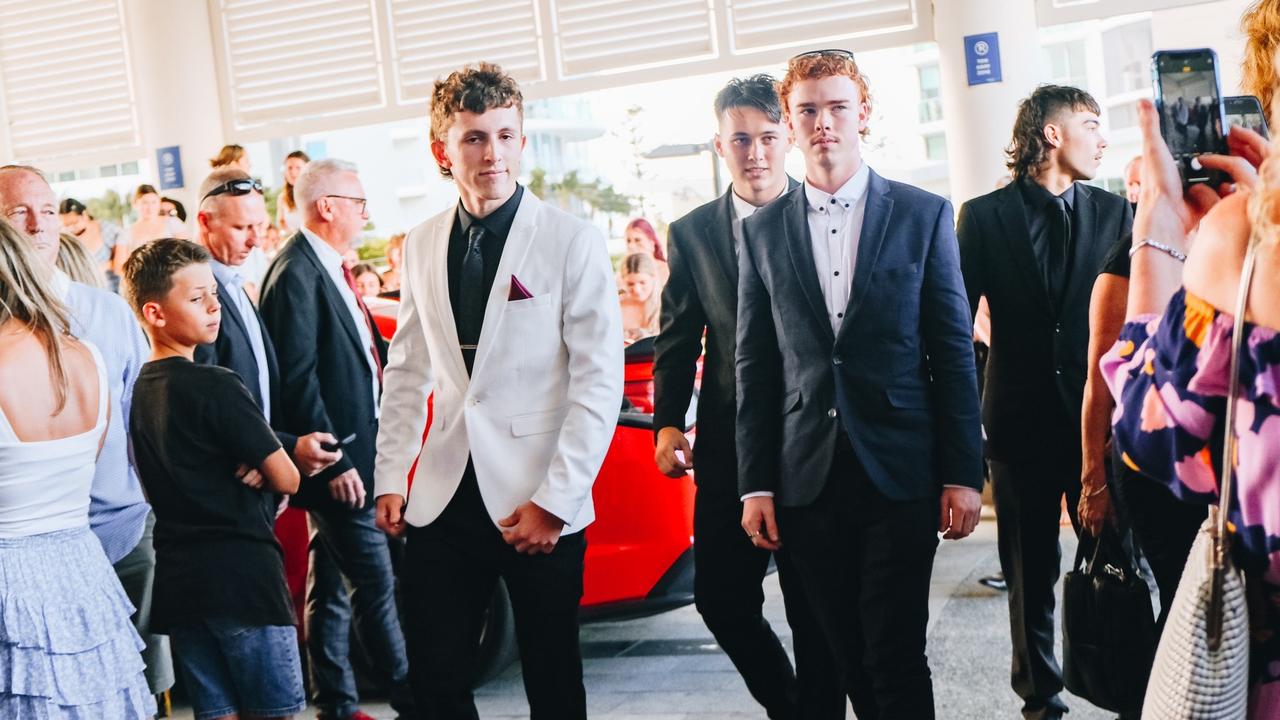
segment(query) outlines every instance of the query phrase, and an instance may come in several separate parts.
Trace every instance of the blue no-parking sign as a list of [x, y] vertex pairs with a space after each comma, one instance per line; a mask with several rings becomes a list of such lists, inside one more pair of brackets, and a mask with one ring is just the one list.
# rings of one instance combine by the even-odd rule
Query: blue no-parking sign
[[999, 47], [997, 33], [985, 33], [974, 35], [965, 36], [964, 41], [968, 82], [969, 86], [998, 82], [1002, 81]]
[[161, 147], [156, 150], [159, 181], [161, 191], [184, 187], [184, 182], [180, 151], [180, 146]]

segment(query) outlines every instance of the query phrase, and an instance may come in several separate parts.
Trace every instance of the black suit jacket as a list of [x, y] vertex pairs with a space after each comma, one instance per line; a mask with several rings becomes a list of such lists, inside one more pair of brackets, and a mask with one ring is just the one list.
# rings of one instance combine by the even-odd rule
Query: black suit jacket
[[[696, 417], [697, 433], [694, 457], [695, 479], [701, 486], [710, 483], [736, 491], [737, 469], [735, 441], [736, 387], [734, 361], [736, 346], [738, 263], [732, 232], [733, 211], [732, 188], [719, 198], [696, 208], [669, 226], [667, 247], [670, 276], [663, 290], [661, 306], [661, 331], [655, 340], [653, 421], [655, 432], [670, 425], [685, 430], [685, 416], [692, 397], [698, 357], [703, 353], [703, 336], [705, 330], [706, 345]], [[788, 179], [788, 193], [799, 184]]]
[[[280, 429], [297, 434], [323, 430], [341, 439], [355, 432], [357, 438], [343, 449], [343, 458], [326, 470], [304, 480], [293, 504], [303, 507], [342, 507], [330, 498], [327, 485], [332, 478], [355, 467], [366, 487], [366, 510], [373, 497], [373, 476], [377, 428], [375, 399], [370, 394], [372, 378], [367, 358], [369, 350], [362, 344], [356, 326], [336, 287], [303, 234], [295, 234], [268, 267], [261, 294], [261, 315], [279, 358], [280, 402], [272, 410]], [[386, 365], [386, 344], [375, 330], [373, 337], [381, 364]]]
[[[248, 328], [229, 292], [229, 288], [219, 284], [217, 292], [222, 309], [222, 320], [217, 338], [213, 344], [196, 346], [194, 357], [196, 363], [221, 366], [237, 373], [261, 409], [263, 402], [259, 382], [259, 367], [253, 352]], [[259, 326], [263, 328], [262, 337], [267, 367], [272, 416], [279, 415], [280, 383], [278, 364], [273, 344], [260, 315], [257, 315]], [[292, 454], [298, 435], [277, 430], [276, 434], [286, 452]], [[274, 418], [268, 418], [268, 422], [273, 424]]]
[[967, 307], [949, 201], [871, 172], [850, 297], [838, 335], [832, 332], [812, 252], [805, 191], [798, 189], [746, 219], [740, 261], [736, 366], [738, 394], [737, 447], [741, 493], [772, 491], [781, 506], [805, 506], [818, 498], [830, 472], [838, 432], [844, 431], [869, 480], [888, 498], [913, 501], [937, 496], [943, 484], [982, 487], [981, 439], [970, 313]]
[[991, 346], [986, 364], [983, 409], [990, 458], [1011, 461], [1069, 457], [1080, 454], [1081, 412], [1087, 368], [1088, 310], [1092, 286], [1109, 250], [1131, 233], [1132, 212], [1124, 197], [1096, 188], [1076, 183], [1073, 213], [1073, 254], [1069, 278], [1060, 303], [1052, 304], [1032, 248], [1025, 202], [1017, 182], [970, 201], [961, 208], [957, 232], [967, 295], [972, 309], [985, 294], [991, 313]]

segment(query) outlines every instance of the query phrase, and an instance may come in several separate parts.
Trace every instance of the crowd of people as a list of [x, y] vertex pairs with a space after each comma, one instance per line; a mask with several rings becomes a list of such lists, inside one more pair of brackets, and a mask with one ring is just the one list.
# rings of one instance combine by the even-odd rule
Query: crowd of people
[[[485, 612], [499, 577], [510, 594], [531, 717], [573, 720], [588, 714], [577, 625], [592, 486], [610, 444], [622, 397], [624, 343], [653, 337], [655, 464], [671, 477], [695, 473], [695, 606], [769, 718], [832, 718], [934, 718], [936, 707], [926, 649], [929, 589], [937, 543], [974, 532], [985, 478], [992, 482], [1012, 642], [1011, 685], [1028, 720], [1061, 718], [1067, 711], [1053, 637], [1062, 502], [1083, 539], [1119, 528], [1152, 568], [1164, 624], [1207, 505], [1219, 502], [1217, 452], [1226, 433], [1239, 438], [1229, 507], [1235, 560], [1245, 574], [1254, 626], [1248, 717], [1280, 714], [1280, 412], [1279, 159], [1256, 132], [1233, 127], [1226, 153], [1199, 156], [1232, 184], [1184, 188], [1154, 105], [1140, 103], [1143, 154], [1125, 170], [1130, 200], [1089, 185], [1107, 148], [1097, 102], [1080, 88], [1041, 85], [1020, 103], [1007, 155], [1009, 182], [953, 211], [949, 200], [879, 175], [860, 154], [873, 108], [870, 83], [847, 50], [818, 50], [793, 56], [781, 81], [764, 74], [731, 80], [711, 102], [730, 189], [669, 225], [665, 244], [646, 219], [632, 220], [617, 271], [595, 226], [544, 203], [519, 183], [524, 98], [516, 81], [493, 63], [467, 65], [434, 84], [429, 115], [432, 160], [458, 187], [459, 203], [388, 243], [388, 272], [357, 262], [353, 248], [368, 219], [367, 197], [354, 163], [290, 153], [274, 220], [242, 146], [227, 145], [198, 189], [195, 242], [183, 238], [182, 206], [143, 184], [132, 200], [138, 218], [125, 232], [56, 194], [37, 167], [0, 166], [0, 668], [0, 717], [151, 717], [178, 670], [198, 719], [293, 717], [311, 704], [322, 718], [363, 719], [350, 656], [353, 629], [392, 708], [404, 718], [477, 719], [472, 691]], [[303, 645], [273, 524], [287, 505], [307, 510], [311, 537]], [[1248, 13], [1245, 87], [1271, 109], [1280, 1], [1262, 0]], [[762, 579], [775, 559], [794, 642], [794, 664], [763, 614]], [[365, 299], [394, 289], [401, 305], [390, 344], [377, 331]], [[1228, 409], [1233, 332], [1248, 333], [1238, 359], [1239, 399]], [[804, 179], [789, 178], [783, 162], [794, 146], [804, 156]], [[1236, 302], [1247, 256], [1257, 266], [1242, 309]], [[698, 391], [696, 445], [684, 431], [694, 390]], [[1140, 717], [1140, 693], [1118, 713]], [[980, 388], [975, 336], [986, 346]]]

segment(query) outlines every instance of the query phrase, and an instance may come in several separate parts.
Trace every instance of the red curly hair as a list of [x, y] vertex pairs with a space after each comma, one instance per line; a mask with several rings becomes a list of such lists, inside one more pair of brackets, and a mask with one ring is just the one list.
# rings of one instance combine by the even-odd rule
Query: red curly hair
[[[785, 75], [778, 85], [778, 93], [785, 116], [790, 117], [789, 96], [797, 81], [819, 79], [831, 76], [843, 75], [848, 77], [858, 86], [869, 116], [872, 106], [872, 100], [866, 76], [861, 73], [853, 57], [833, 53], [816, 55], [800, 55], [791, 59]], [[860, 135], [865, 138], [869, 133], [869, 126], [860, 130]]]

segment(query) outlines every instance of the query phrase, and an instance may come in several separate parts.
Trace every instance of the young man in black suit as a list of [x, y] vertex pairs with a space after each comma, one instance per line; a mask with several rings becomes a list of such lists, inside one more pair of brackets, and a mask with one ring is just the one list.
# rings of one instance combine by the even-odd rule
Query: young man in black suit
[[[264, 329], [260, 315], [244, 289], [244, 280], [238, 270], [252, 249], [262, 244], [261, 228], [265, 227], [268, 217], [260, 183], [238, 168], [224, 168], [213, 171], [199, 187], [200, 200], [197, 217], [201, 241], [212, 257], [210, 264], [217, 283], [217, 292], [224, 319], [214, 343], [196, 346], [194, 362], [220, 366], [237, 372], [270, 423], [273, 411], [279, 407], [279, 368], [273, 343]], [[277, 430], [277, 436], [304, 477], [315, 474], [337, 461], [342, 454], [324, 449], [323, 444], [336, 442], [333, 436], [325, 432], [313, 432], [299, 436]]]
[[930, 576], [940, 531], [948, 538], [966, 537], [976, 526], [980, 512], [981, 440], [972, 336], [948, 201], [921, 190], [884, 179], [868, 167], [859, 153], [871, 109], [866, 79], [849, 52], [824, 49], [792, 58], [779, 92], [793, 135], [805, 158], [806, 183], [745, 220], [739, 263], [736, 369], [737, 391], [736, 442], [744, 530], [758, 548], [785, 548], [859, 718], [934, 718], [932, 683], [925, 652]]
[[1019, 107], [1007, 164], [1015, 179], [1006, 187], [968, 202], [961, 209], [957, 232], [968, 299], [973, 309], [984, 295], [990, 308], [992, 345], [987, 361], [983, 414], [997, 514], [999, 555], [1008, 586], [1013, 647], [1012, 687], [1024, 699], [1023, 716], [1029, 720], [1059, 719], [1067, 708], [1058, 695], [1064, 684], [1054, 653], [1054, 586], [1060, 572], [1059, 521], [1063, 494], [1074, 525], [1081, 487], [1081, 418], [1088, 340], [1088, 311], [1091, 288], [1109, 250], [1130, 232], [1133, 214], [1125, 198], [1078, 182], [1093, 178], [1107, 144], [1100, 132], [1098, 104], [1086, 92], [1070, 87], [1047, 85], [1037, 88]]
[[[388, 352], [342, 258], [368, 220], [365, 194], [354, 165], [334, 158], [311, 162], [296, 181], [294, 191], [304, 224], [269, 266], [261, 294], [262, 317], [278, 353], [281, 380], [280, 407], [272, 411], [280, 429], [290, 432], [321, 430], [338, 439], [352, 437], [333, 466], [305, 479], [291, 503], [309, 510], [311, 547], [307, 594], [308, 651], [312, 678], [312, 700], [323, 720], [362, 718], [350, 660], [349, 639], [353, 619], [378, 678], [391, 692], [392, 706], [404, 716], [412, 713], [406, 649], [394, 598], [394, 580], [387, 538], [375, 525], [372, 489], [383, 368]], [[355, 588], [348, 598], [346, 581]]]
[[[738, 493], [734, 430], [736, 403], [734, 357], [736, 345], [738, 256], [744, 219], [797, 185], [784, 171], [784, 161], [791, 144], [772, 76], [760, 75], [730, 81], [715, 98], [718, 127], [714, 148], [727, 164], [733, 183], [725, 195], [690, 212], [670, 226], [667, 245], [671, 275], [662, 293], [661, 331], [655, 341], [655, 461], [662, 473], [678, 478], [693, 468], [697, 485], [694, 521], [696, 606], [710, 630], [770, 718], [823, 717], [845, 718], [845, 700], [837, 681], [829, 673], [830, 662], [804, 603], [787, 603], [801, 676], [800, 692], [790, 659], [762, 613], [764, 597], [762, 582], [768, 568], [771, 551], [753, 545], [740, 526], [742, 506]], [[706, 333], [706, 352], [697, 410], [697, 454], [686, 438], [686, 414], [693, 392], [697, 364]], [[782, 555], [777, 556], [786, 581], [792, 578]], [[811, 662], [813, 650], [823, 654]], [[829, 681], [822, 691], [819, 677]]]

